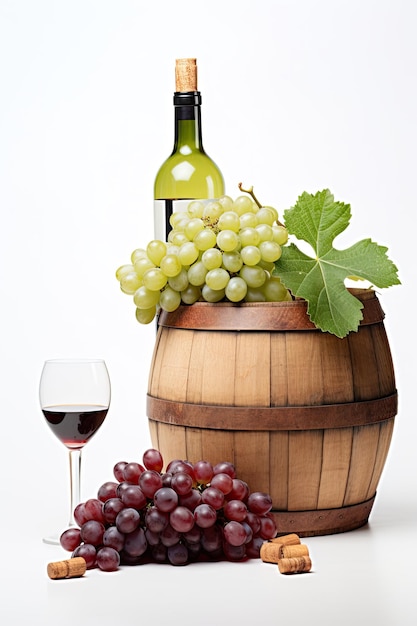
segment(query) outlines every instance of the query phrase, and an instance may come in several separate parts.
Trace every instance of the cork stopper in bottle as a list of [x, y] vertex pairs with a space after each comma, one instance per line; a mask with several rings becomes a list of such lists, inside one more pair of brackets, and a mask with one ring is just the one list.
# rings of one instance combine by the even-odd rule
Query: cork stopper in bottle
[[86, 571], [86, 560], [82, 557], [75, 557], [70, 559], [54, 562], [50, 562], [47, 566], [47, 572], [50, 579], [58, 579], [80, 577], [84, 575]]
[[197, 66], [195, 58], [187, 58], [183, 59], [177, 59], [176, 62], [175, 74], [176, 82], [176, 92], [192, 92], [197, 91]]

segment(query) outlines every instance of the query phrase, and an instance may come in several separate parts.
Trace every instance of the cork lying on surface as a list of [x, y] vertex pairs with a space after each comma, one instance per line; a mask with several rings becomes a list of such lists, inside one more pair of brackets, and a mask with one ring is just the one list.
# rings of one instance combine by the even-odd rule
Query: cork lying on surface
[[75, 557], [70, 559], [54, 562], [50, 562], [47, 566], [47, 573], [50, 579], [65, 579], [69, 578], [80, 577], [84, 575], [86, 571], [86, 562], [84, 558], [80, 557]]
[[292, 574], [306, 572], [310, 572], [312, 564], [310, 557], [306, 556], [294, 558], [283, 558], [278, 561], [278, 566], [280, 573], [285, 574]]
[[311, 571], [312, 564], [307, 545], [301, 543], [300, 537], [294, 533], [282, 536], [272, 539], [263, 543], [260, 550], [260, 556], [263, 562], [278, 564], [279, 572], [283, 574], [293, 574]]

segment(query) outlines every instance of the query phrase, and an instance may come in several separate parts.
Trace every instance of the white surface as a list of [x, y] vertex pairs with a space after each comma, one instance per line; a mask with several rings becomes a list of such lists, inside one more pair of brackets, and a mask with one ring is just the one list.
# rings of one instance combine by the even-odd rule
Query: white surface
[[[0, 401], [3, 422], [1, 462], [1, 586], [0, 616], [4, 624], [135, 624], [150, 618], [158, 625], [175, 618], [184, 625], [272, 622], [302, 624], [313, 618], [324, 625], [377, 623], [382, 626], [415, 625], [414, 556], [416, 545], [416, 478], [414, 389], [416, 384], [415, 293], [415, 200], [417, 92], [415, 78], [417, 4], [411, 0], [257, 0], [213, 0], [184, 6], [172, 1], [92, 1], [0, 0], [0, 193], [1, 370]], [[237, 183], [253, 184], [259, 198], [281, 210], [292, 205], [300, 193], [329, 187], [338, 199], [351, 203], [353, 216], [348, 231], [340, 237], [340, 248], [368, 236], [389, 248], [390, 256], [398, 264], [403, 285], [380, 294], [395, 365], [400, 402], [393, 440], [369, 526], [351, 533], [308, 539], [315, 571], [305, 576], [285, 577], [263, 563], [194, 565], [183, 568], [155, 565], [121, 570], [114, 575], [91, 571], [82, 580], [48, 581], [46, 562], [65, 556], [60, 549], [41, 544], [42, 534], [67, 524], [68, 474], [66, 452], [43, 422], [36, 397], [43, 359], [61, 356], [97, 356], [106, 358], [112, 380], [112, 406], [104, 426], [84, 450], [83, 497], [92, 497], [118, 460], [138, 460], [150, 444], [145, 413], [147, 377], [155, 330], [135, 323], [133, 304], [120, 292], [113, 273], [135, 249], [152, 239], [152, 189], [155, 172], [172, 147], [174, 59], [181, 56], [198, 57], [205, 147], [223, 170], [229, 195], [238, 196]]]

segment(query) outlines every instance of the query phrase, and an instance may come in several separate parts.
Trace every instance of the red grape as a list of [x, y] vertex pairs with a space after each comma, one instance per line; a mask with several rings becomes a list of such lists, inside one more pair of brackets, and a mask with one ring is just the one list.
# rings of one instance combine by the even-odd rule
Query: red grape
[[172, 488], [168, 487], [163, 487], [158, 489], [154, 495], [154, 504], [160, 511], [165, 512], [170, 512], [177, 506], [178, 502], [178, 496], [176, 492]]
[[116, 497], [115, 498], [111, 498], [104, 503], [103, 508], [103, 515], [105, 523], [114, 523], [116, 519], [117, 515], [125, 506], [123, 502], [120, 498]]
[[243, 545], [246, 541], [247, 537], [246, 532], [242, 524], [236, 521], [229, 521], [224, 527], [224, 534], [225, 540], [233, 546], [239, 546]]
[[124, 470], [127, 465], [127, 462], [119, 462], [115, 464], [113, 469], [113, 473], [115, 477], [118, 482], [122, 482], [124, 479]]
[[60, 544], [65, 550], [72, 551], [76, 549], [80, 545], [81, 541], [81, 532], [79, 528], [69, 528], [62, 533], [60, 537]]
[[108, 547], [103, 547], [98, 550], [97, 555], [97, 565], [101, 570], [110, 572], [118, 569], [120, 562], [120, 556], [118, 552], [114, 548]]
[[118, 530], [122, 533], [128, 533], [132, 532], [139, 526], [140, 520], [140, 516], [137, 510], [133, 508], [128, 507], [119, 512], [116, 518], [115, 523]]
[[247, 503], [248, 509], [252, 512], [258, 515], [264, 515], [271, 510], [272, 506], [272, 499], [270, 495], [266, 493], [260, 492], [253, 492], [248, 496]]
[[163, 458], [161, 454], [158, 450], [154, 449], [148, 449], [143, 455], [143, 463], [146, 469], [153, 470], [157, 472], [161, 472], [163, 465]]
[[162, 487], [162, 480], [161, 476], [157, 471], [153, 470], [146, 470], [139, 476], [139, 485], [146, 497], [150, 499], [154, 497], [155, 492]]
[[217, 512], [213, 507], [208, 504], [202, 503], [196, 507], [194, 511], [194, 515], [195, 523], [201, 528], [208, 528], [214, 525], [217, 519]]
[[104, 503], [109, 499], [116, 497], [116, 492], [118, 483], [111, 481], [107, 481], [99, 488], [97, 496], [98, 500]]
[[104, 525], [100, 522], [96, 520], [89, 520], [83, 524], [81, 528], [80, 535], [81, 539], [84, 543], [88, 543], [97, 546], [101, 545], [105, 529]]
[[170, 514], [169, 522], [172, 527], [176, 530], [181, 533], [189, 532], [193, 528], [194, 524], [194, 517], [193, 512], [186, 507], [182, 506], [177, 506]]
[[77, 547], [73, 552], [72, 557], [82, 557], [86, 562], [87, 569], [93, 569], [96, 565], [96, 558], [97, 554], [96, 547], [91, 544], [83, 543]]
[[220, 473], [214, 475], [210, 483], [212, 487], [216, 487], [226, 495], [232, 491], [233, 485], [233, 481], [232, 477], [228, 474], [223, 472], [218, 472]]
[[201, 460], [194, 464], [193, 468], [196, 481], [200, 484], [204, 485], [209, 484], [214, 474], [213, 466], [209, 461]]

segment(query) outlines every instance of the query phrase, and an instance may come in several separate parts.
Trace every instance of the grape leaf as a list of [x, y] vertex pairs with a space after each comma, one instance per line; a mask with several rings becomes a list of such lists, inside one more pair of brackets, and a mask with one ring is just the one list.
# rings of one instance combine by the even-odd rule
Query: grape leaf
[[307, 312], [312, 322], [323, 331], [331, 333], [342, 338], [352, 331], [356, 331], [361, 321], [363, 304], [347, 289], [344, 282], [347, 277], [354, 276], [368, 281], [379, 288], [383, 288], [400, 283], [397, 268], [387, 255], [387, 248], [379, 245], [370, 239], [365, 239], [344, 250], [339, 250], [333, 247], [334, 238], [344, 231], [349, 224], [351, 216], [350, 205], [335, 201], [330, 191], [326, 189], [313, 195], [305, 192], [299, 197], [295, 206], [284, 211], [284, 221], [290, 235], [294, 235], [299, 240], [303, 240], [311, 245], [316, 256], [312, 258], [303, 252], [293, 243], [283, 247], [281, 257], [275, 264], [274, 275], [277, 275], [294, 296], [304, 298], [308, 304]]

